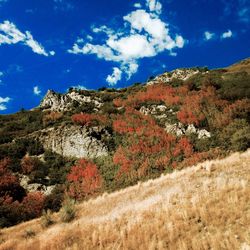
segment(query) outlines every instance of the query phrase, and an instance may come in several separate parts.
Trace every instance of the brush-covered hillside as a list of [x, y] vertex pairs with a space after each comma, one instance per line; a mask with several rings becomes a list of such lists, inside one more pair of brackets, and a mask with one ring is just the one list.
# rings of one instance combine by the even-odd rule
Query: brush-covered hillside
[[22, 110], [15, 114], [0, 116], [0, 227], [7, 227], [41, 216], [43, 210], [48, 211], [59, 211], [66, 197], [78, 201], [87, 200], [105, 192], [112, 192], [133, 185], [141, 181], [145, 181], [156, 178], [163, 174], [182, 169], [197, 163], [224, 156], [236, 151], [246, 151], [250, 146], [250, 60], [246, 59], [227, 68], [212, 70], [197, 67], [193, 68], [179, 69], [157, 76], [153, 76], [145, 83], [137, 83], [129, 87], [121, 89], [100, 88], [98, 91], [71, 89], [66, 93], [62, 94], [49, 90], [38, 107], [28, 111]]
[[62, 249], [118, 249], [174, 249], [212, 249], [216, 250], [225, 249], [236, 249], [247, 250], [250, 246], [249, 228], [250, 216], [249, 198], [250, 194], [250, 151], [243, 153], [235, 153], [224, 159], [204, 162], [195, 166], [171, 173], [154, 180], [150, 180], [111, 194], [106, 193], [99, 197], [74, 206], [67, 205], [67, 214], [74, 215], [73, 220], [69, 223], [61, 223], [66, 210], [59, 213], [45, 216], [39, 219], [24, 223], [8, 229], [2, 229], [0, 236], [0, 250], [19, 249], [17, 250]]

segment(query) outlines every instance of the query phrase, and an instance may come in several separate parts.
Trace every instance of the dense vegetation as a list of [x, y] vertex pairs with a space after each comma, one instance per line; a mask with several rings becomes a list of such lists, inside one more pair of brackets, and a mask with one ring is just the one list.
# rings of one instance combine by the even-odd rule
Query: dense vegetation
[[[250, 147], [250, 75], [245, 72], [238, 72], [230, 73], [225, 69], [207, 72], [203, 70], [186, 81], [177, 80], [167, 83], [159, 81], [151, 85], [136, 84], [130, 87], [119, 90], [102, 88], [98, 91], [86, 91], [79, 90], [79, 94], [100, 98], [103, 104], [99, 111], [95, 111], [92, 103], [80, 106], [75, 104], [71, 110], [66, 112], [54, 112], [46, 110], [21, 111], [12, 115], [0, 116], [0, 227], [9, 226], [41, 215], [43, 209], [59, 210], [65, 195], [78, 200], [86, 199], [101, 192], [114, 190], [134, 184], [140, 180], [145, 180], [156, 177], [163, 173], [188, 166], [203, 160], [224, 155], [231, 151], [243, 151]], [[110, 152], [108, 156], [91, 159], [68, 159], [47, 150], [32, 136], [36, 131], [49, 127], [62, 125], [75, 124], [79, 126], [101, 126], [107, 129], [112, 136], [112, 140], [106, 141]], [[173, 133], [166, 132], [165, 124], [175, 124], [179, 122], [185, 127], [191, 124], [200, 129], [205, 129], [211, 133], [211, 137], [198, 138], [195, 134], [189, 133], [178, 136]], [[48, 186], [55, 185], [53, 192], [46, 196], [41, 192], [29, 192], [20, 185], [20, 177], [24, 175], [29, 177], [29, 183], [38, 183]], [[152, 115], [146, 115], [141, 112], [142, 107], [150, 108], [161, 104], [168, 110]]]

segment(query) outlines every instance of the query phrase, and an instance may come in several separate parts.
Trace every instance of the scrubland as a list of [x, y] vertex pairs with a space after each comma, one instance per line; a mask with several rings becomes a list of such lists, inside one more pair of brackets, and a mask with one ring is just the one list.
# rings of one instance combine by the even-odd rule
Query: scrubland
[[224, 159], [209, 161], [167, 175], [163, 175], [157, 179], [138, 184], [123, 190], [101, 196], [76, 205], [76, 217], [71, 223], [61, 223], [58, 214], [53, 214], [52, 217], [55, 223], [47, 228], [42, 227], [41, 218], [9, 228], [0, 230], [0, 250], [15, 249], [117, 249], [239, 249], [245, 250], [250, 249], [250, 204], [249, 200], [250, 194], [250, 150], [244, 153], [236, 153]]

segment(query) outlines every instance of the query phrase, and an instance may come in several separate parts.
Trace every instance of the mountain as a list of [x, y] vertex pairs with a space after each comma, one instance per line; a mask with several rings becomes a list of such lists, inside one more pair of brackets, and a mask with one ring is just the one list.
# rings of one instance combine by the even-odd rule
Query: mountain
[[193, 165], [204, 161], [222, 157], [237, 151], [246, 151], [250, 146], [250, 70], [249, 58], [227, 68], [210, 70], [205, 67], [185, 68], [174, 70], [149, 79], [147, 83], [137, 83], [129, 87], [121, 89], [100, 88], [99, 91], [70, 88], [68, 92], [63, 94], [49, 90], [38, 107], [28, 111], [22, 110], [14, 114], [0, 116], [0, 227], [10, 226], [40, 216], [43, 209], [57, 211], [61, 208], [66, 196], [79, 201], [86, 200], [106, 192], [112, 192], [135, 184], [141, 181], [157, 178], [161, 175]]
[[73, 221], [67, 224], [61, 222], [60, 213], [51, 215], [50, 220], [52, 225], [44, 227], [44, 217], [9, 228], [1, 230], [1, 250], [14, 249], [123, 249], [249, 249], [250, 245], [249, 236], [249, 217], [250, 209], [249, 205], [250, 157], [250, 151], [243, 153], [236, 153], [222, 160], [208, 161], [186, 169], [163, 176], [157, 179], [148, 181], [111, 194], [105, 194], [95, 199], [76, 205], [74, 209], [76, 213]]
[[229, 73], [233, 73], [248, 72], [246, 73], [250, 74], [250, 58], [246, 58], [248, 59], [243, 60], [232, 65], [226, 68]]

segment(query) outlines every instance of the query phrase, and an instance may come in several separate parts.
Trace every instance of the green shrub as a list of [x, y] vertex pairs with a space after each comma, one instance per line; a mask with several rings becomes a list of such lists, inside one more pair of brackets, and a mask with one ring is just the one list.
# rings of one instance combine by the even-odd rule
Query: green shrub
[[60, 216], [61, 222], [65, 222], [67, 223], [73, 220], [74, 218], [75, 220], [76, 212], [75, 201], [67, 197], [64, 202], [62, 208], [60, 210]]
[[49, 195], [45, 197], [44, 208], [46, 210], [50, 210], [54, 212], [58, 212], [60, 209], [61, 208], [64, 196], [64, 186], [62, 185], [57, 185], [50, 195]]
[[226, 149], [239, 151], [243, 151], [250, 147], [250, 126], [245, 119], [236, 119], [232, 122], [221, 131], [219, 133], [219, 140], [221, 144], [222, 147]]
[[54, 222], [52, 218], [52, 214], [50, 210], [45, 211], [44, 209], [41, 219], [41, 223], [44, 228], [46, 228], [52, 225], [53, 223], [54, 225]]

